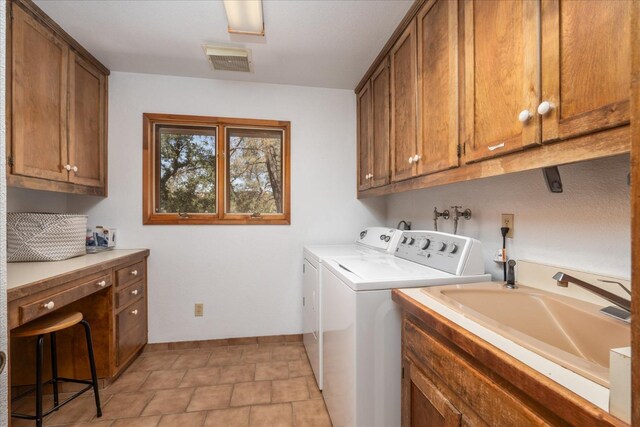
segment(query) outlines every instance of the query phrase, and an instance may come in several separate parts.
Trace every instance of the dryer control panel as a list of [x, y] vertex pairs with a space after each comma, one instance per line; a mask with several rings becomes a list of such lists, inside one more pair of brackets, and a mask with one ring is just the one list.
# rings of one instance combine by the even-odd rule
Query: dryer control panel
[[361, 230], [355, 242], [367, 247], [373, 248], [387, 252], [392, 253], [395, 251], [398, 242], [401, 238], [402, 230], [380, 227], [369, 227]]
[[484, 265], [480, 241], [468, 237], [433, 231], [404, 231], [396, 248], [395, 256], [455, 275], [484, 274]]

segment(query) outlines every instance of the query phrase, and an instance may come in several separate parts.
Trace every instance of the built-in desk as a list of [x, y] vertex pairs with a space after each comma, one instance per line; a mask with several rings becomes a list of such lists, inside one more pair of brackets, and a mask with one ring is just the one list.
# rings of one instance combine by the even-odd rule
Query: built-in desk
[[[101, 384], [112, 381], [135, 359], [147, 342], [147, 276], [146, 261], [150, 251], [146, 249], [131, 250], [113, 250], [55, 262], [10, 263], [7, 267], [8, 283], [7, 295], [8, 309], [8, 324], [10, 330], [35, 319], [55, 311], [81, 311], [92, 328], [97, 369]], [[73, 327], [58, 333], [59, 372], [62, 377], [89, 378], [89, 368], [86, 356], [86, 347], [82, 327]], [[10, 367], [12, 387], [35, 383], [35, 339], [11, 339], [10, 348]], [[50, 363], [45, 363], [45, 378], [50, 374], [46, 371]], [[49, 356], [45, 353], [45, 362]]]

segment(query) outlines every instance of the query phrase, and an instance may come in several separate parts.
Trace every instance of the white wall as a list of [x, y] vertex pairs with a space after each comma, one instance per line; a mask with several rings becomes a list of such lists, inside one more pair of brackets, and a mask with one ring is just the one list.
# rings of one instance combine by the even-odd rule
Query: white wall
[[[119, 227], [119, 246], [126, 248], [147, 247], [152, 251], [149, 260], [149, 323], [150, 342], [161, 342], [294, 333], [301, 333], [301, 300], [302, 248], [305, 243], [343, 242], [355, 238], [354, 231], [366, 224], [380, 224], [384, 219], [384, 199], [378, 199], [361, 202], [355, 199], [355, 97], [352, 91], [122, 73], [112, 73], [110, 78], [109, 113], [109, 197], [105, 199], [90, 197], [68, 196], [68, 212], [88, 212], [90, 223]], [[227, 225], [199, 226], [142, 226], [142, 116], [144, 112], [204, 115], [283, 120], [291, 121], [292, 222], [290, 226], [249, 226]], [[205, 318], [194, 318], [193, 313], [195, 302], [205, 303]]]
[[23, 189], [23, 188], [12, 187], [7, 189], [7, 212], [35, 212], [58, 213], [67, 213], [67, 194], [61, 193]]
[[[548, 191], [540, 170], [519, 173], [387, 196], [387, 225], [396, 224], [400, 218], [412, 220], [414, 229], [433, 229], [433, 208], [447, 209], [456, 204], [472, 209], [473, 216], [469, 221], [459, 220], [459, 233], [479, 239], [484, 243], [486, 269], [496, 279], [502, 280], [502, 267], [490, 260], [502, 244], [500, 225], [501, 213], [514, 213], [514, 239], [506, 239], [509, 258], [529, 260], [629, 279], [631, 266], [630, 245], [630, 195], [626, 177], [630, 169], [629, 157], [624, 155], [610, 158], [559, 167], [564, 187], [564, 193], [554, 195]], [[452, 233], [453, 222], [439, 219], [439, 230]]]
[[[0, 350], [7, 353], [7, 318], [6, 295], [7, 290], [6, 263], [6, 203], [7, 199], [6, 190], [6, 171], [5, 156], [0, 156], [0, 267]], [[5, 91], [6, 87], [5, 83], [6, 59], [4, 54], [0, 56], [0, 153], [5, 153], [6, 140], [5, 131]], [[0, 376], [0, 425], [4, 426], [8, 425], [7, 378], [7, 369]], [[6, 34], [6, 2], [0, 2], [0, 46], [5, 46]]]

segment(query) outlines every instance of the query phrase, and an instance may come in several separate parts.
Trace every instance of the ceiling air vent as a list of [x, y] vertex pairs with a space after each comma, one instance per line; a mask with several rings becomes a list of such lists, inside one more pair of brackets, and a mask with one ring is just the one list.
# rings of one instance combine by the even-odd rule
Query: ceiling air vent
[[210, 62], [215, 70], [227, 71], [250, 72], [249, 59], [249, 54], [248, 50], [241, 48], [235, 48], [212, 46], [204, 46], [205, 53], [208, 57]]

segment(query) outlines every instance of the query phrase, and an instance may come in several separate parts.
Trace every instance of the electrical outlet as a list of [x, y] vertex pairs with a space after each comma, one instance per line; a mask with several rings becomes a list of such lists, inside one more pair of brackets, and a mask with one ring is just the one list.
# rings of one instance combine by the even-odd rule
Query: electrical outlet
[[509, 229], [508, 233], [507, 233], [506, 237], [511, 238], [513, 238], [514, 234], [514, 214], [502, 214], [501, 217], [501, 227], [508, 227]]
[[195, 306], [195, 311], [194, 313], [195, 317], [202, 317], [204, 314], [204, 304], [200, 303], [196, 303]]

